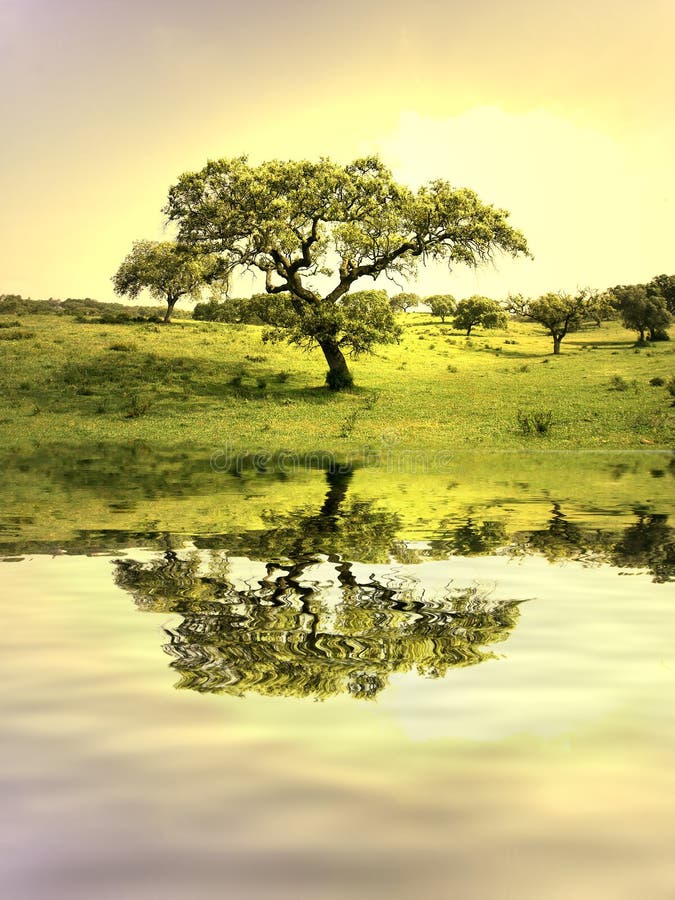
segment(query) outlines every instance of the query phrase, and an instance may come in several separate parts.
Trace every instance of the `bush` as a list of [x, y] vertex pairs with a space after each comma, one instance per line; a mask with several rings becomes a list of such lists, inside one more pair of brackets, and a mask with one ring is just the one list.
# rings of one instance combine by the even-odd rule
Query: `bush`
[[517, 421], [522, 433], [528, 435], [544, 435], [549, 433], [553, 424], [553, 414], [551, 410], [536, 410], [525, 412], [518, 409], [517, 416]]
[[669, 394], [674, 398], [672, 406], [675, 406], [675, 376], [672, 376], [667, 385], [667, 389]]
[[615, 374], [610, 380], [610, 390], [613, 390], [622, 392], [627, 391], [630, 385], [622, 376]]
[[149, 397], [136, 393], [134, 393], [128, 396], [129, 405], [124, 414], [126, 418], [135, 418], [145, 414], [149, 410], [151, 403]]
[[666, 385], [665, 379], [659, 376], [655, 376], [649, 380], [649, 385], [658, 387]]

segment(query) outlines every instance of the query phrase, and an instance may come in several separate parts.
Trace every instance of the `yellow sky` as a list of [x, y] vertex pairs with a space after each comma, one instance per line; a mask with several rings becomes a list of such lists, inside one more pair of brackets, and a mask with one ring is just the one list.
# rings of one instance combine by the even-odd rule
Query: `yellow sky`
[[182, 171], [201, 167], [208, 158], [249, 153], [253, 159], [328, 156], [344, 161], [364, 152], [379, 152], [402, 180], [415, 185], [437, 176], [476, 189], [485, 200], [512, 210], [512, 222], [527, 234], [536, 260], [499, 262], [498, 269], [477, 272], [428, 270], [412, 288], [424, 293], [446, 290], [460, 296], [478, 290], [498, 297], [514, 289], [530, 293], [646, 280], [659, 272], [675, 272], [673, 213], [675, 198], [675, 68], [671, 62], [675, 23], [673, 0], [648, 0], [639, 7], [621, 0], [596, 0], [543, 3], [530, 0], [479, 0], [473, 3], [348, 0], [339, 6], [258, 0], [246, 3], [166, 0], [0, 0], [0, 189], [0, 291], [35, 296], [90, 296], [112, 300], [110, 277], [134, 239], [162, 236], [162, 208], [168, 187]]

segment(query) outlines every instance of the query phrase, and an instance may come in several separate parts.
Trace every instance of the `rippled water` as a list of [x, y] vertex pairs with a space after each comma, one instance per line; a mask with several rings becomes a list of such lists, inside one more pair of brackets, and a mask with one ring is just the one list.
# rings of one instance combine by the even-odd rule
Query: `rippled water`
[[672, 898], [675, 882], [675, 712], [675, 556], [671, 523], [673, 491], [668, 459], [511, 460], [422, 475], [356, 470], [247, 473], [217, 479], [202, 459], [190, 457], [127, 469], [124, 481], [96, 454], [15, 473], [0, 519], [2, 610], [2, 885], [7, 898], [103, 898], [431, 897]]

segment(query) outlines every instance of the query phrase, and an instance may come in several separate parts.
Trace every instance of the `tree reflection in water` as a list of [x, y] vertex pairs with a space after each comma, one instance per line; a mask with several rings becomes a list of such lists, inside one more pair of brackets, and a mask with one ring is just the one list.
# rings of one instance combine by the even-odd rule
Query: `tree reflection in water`
[[471, 665], [495, 656], [484, 647], [507, 638], [518, 617], [518, 602], [496, 602], [478, 588], [448, 589], [430, 598], [415, 580], [402, 578], [380, 579], [374, 576], [359, 582], [351, 563], [336, 560], [332, 567], [338, 599], [333, 605], [327, 602], [325, 581], [312, 583], [309, 570], [315, 559], [298, 559], [285, 565], [268, 563], [266, 576], [251, 586], [237, 587], [227, 573], [223, 556], [214, 557], [215, 566], [204, 572], [202, 556], [197, 552], [182, 558], [168, 550], [162, 558], [146, 563], [125, 559], [116, 561], [116, 582], [131, 593], [139, 609], [179, 613], [184, 619], [170, 634], [165, 649], [174, 659], [171, 665], [182, 675], [178, 686], [204, 692], [223, 692], [242, 695], [251, 690], [264, 694], [322, 698], [346, 692], [358, 698], [374, 698], [386, 685], [392, 673], [413, 670], [426, 677], [443, 677], [451, 667]]
[[[494, 602], [488, 593], [475, 588], [447, 589], [431, 597], [416, 579], [395, 576], [358, 578], [350, 559], [374, 563], [388, 561], [399, 523], [396, 516], [374, 507], [371, 501], [346, 500], [351, 472], [327, 472], [328, 492], [319, 514], [300, 511], [293, 516], [269, 514], [265, 530], [201, 541], [213, 550], [206, 571], [204, 555], [198, 551], [181, 557], [171, 550], [149, 563], [126, 559], [116, 561], [116, 583], [131, 593], [140, 609], [181, 614], [183, 622], [171, 631], [165, 648], [181, 678], [178, 686], [204, 692], [222, 692], [242, 695], [249, 691], [272, 695], [321, 698], [346, 692], [358, 698], [374, 698], [386, 685], [392, 673], [414, 670], [425, 677], [443, 677], [451, 667], [471, 665], [495, 656], [484, 647], [506, 639], [518, 619], [518, 601]], [[255, 583], [237, 586], [228, 571], [228, 555], [266, 561], [266, 575]], [[321, 584], [312, 578], [312, 566], [323, 564]], [[329, 585], [323, 573], [330, 566]]]
[[632, 511], [638, 520], [621, 532], [593, 528], [571, 521], [562, 511], [559, 504], [553, 503], [551, 516], [545, 529], [518, 532], [508, 551], [515, 555], [541, 554], [550, 561], [573, 560], [588, 563], [604, 563], [623, 569], [647, 569], [656, 583], [670, 582], [675, 576], [675, 546], [673, 529], [668, 523], [668, 516], [653, 513], [639, 506]]
[[[675, 570], [675, 551], [667, 517], [636, 507], [636, 522], [623, 530], [605, 530], [569, 519], [555, 501], [545, 527], [509, 534], [503, 522], [489, 520], [443, 521], [441, 529], [424, 544], [410, 545], [400, 539], [401, 524], [398, 515], [349, 494], [352, 470], [335, 468], [326, 471], [327, 491], [320, 510], [302, 507], [290, 512], [266, 511], [261, 529], [195, 537], [196, 550], [185, 556], [167, 548], [163, 557], [147, 563], [126, 559], [116, 561], [116, 582], [130, 592], [140, 609], [181, 614], [182, 623], [170, 631], [166, 648], [181, 676], [179, 686], [207, 692], [260, 693], [321, 698], [345, 692], [364, 698], [377, 696], [393, 673], [414, 670], [427, 677], [443, 677], [451, 667], [470, 665], [495, 656], [487, 647], [508, 637], [518, 618], [518, 601], [498, 602], [476, 588], [446, 590], [432, 594], [417, 580], [397, 574], [359, 576], [353, 562], [403, 564], [499, 552], [510, 556], [541, 555], [550, 561], [573, 560], [588, 564], [608, 563], [619, 568], [648, 568], [655, 581], [669, 581]], [[238, 582], [229, 569], [233, 557], [253, 561], [264, 562], [266, 574], [257, 581]]]

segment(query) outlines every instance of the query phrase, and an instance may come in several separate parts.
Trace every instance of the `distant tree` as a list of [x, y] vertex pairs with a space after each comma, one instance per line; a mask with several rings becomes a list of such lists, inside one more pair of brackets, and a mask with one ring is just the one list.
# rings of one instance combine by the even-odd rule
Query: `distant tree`
[[225, 322], [232, 322], [237, 320], [232, 317], [232, 309], [228, 303], [219, 301], [216, 297], [211, 297], [208, 301], [200, 302], [196, 304], [192, 312], [192, 319], [200, 321]]
[[619, 285], [611, 289], [611, 293], [615, 299], [624, 327], [637, 333], [639, 342], [644, 343], [647, 334], [650, 340], [668, 339], [667, 329], [671, 321], [671, 316], [666, 306], [666, 302], [661, 294], [654, 293], [650, 295], [646, 285]]
[[489, 298], [475, 295], [457, 302], [453, 323], [454, 327], [466, 331], [466, 335], [470, 336], [472, 328], [479, 325], [488, 329], [506, 327], [508, 320], [507, 315], [497, 302]]
[[669, 312], [675, 316], [675, 275], [667, 275], [663, 274], [654, 277], [647, 285], [647, 293], [651, 296], [656, 295], [662, 297]]
[[418, 294], [409, 292], [402, 292], [391, 297], [390, 303], [393, 310], [399, 312], [406, 312], [422, 303], [422, 299]]
[[252, 298], [226, 297], [220, 300], [215, 295], [207, 301], [196, 304], [191, 317], [196, 320], [262, 325], [262, 321], [257, 315]]
[[423, 302], [429, 307], [432, 315], [436, 317], [440, 317], [442, 323], [445, 322], [446, 317], [452, 316], [456, 308], [456, 299], [451, 295], [447, 294], [445, 295], [435, 295], [425, 298]]
[[562, 340], [571, 331], [578, 329], [583, 320], [589, 318], [597, 301], [597, 293], [586, 288], [572, 295], [563, 292], [545, 294], [534, 300], [512, 295], [507, 299], [506, 308], [512, 313], [540, 324], [545, 328], [553, 339], [553, 351], [556, 355], [560, 353]]
[[594, 293], [590, 298], [588, 305], [584, 314], [584, 319], [592, 322], [600, 328], [602, 322], [617, 318], [617, 312], [616, 307], [613, 301], [613, 297], [609, 291]]
[[154, 299], [163, 300], [168, 304], [164, 322], [168, 324], [177, 301], [186, 295], [192, 299], [198, 299], [205, 284], [215, 280], [223, 274], [222, 262], [215, 256], [199, 254], [192, 249], [180, 246], [171, 241], [161, 242], [144, 240], [134, 243], [131, 251], [124, 260], [112, 279], [115, 291], [118, 295], [136, 299], [145, 288]]
[[[363, 302], [350, 307], [346, 297], [359, 278], [384, 275], [409, 277], [415, 274], [418, 262], [430, 259], [476, 266], [501, 250], [515, 256], [528, 251], [524, 236], [507, 224], [507, 213], [483, 204], [472, 191], [452, 188], [446, 181], [436, 180], [414, 192], [395, 181], [389, 169], [376, 157], [363, 158], [342, 166], [325, 159], [318, 161], [271, 161], [253, 166], [243, 157], [209, 162], [200, 172], [184, 174], [168, 193], [167, 217], [178, 224], [180, 241], [222, 255], [230, 269], [256, 269], [264, 274], [266, 294], [287, 294], [295, 323], [284, 322], [294, 340], [303, 335], [320, 347], [328, 364], [327, 383], [333, 391], [349, 387], [353, 381], [336, 328], [341, 327], [343, 342], [350, 336], [353, 313], [358, 334], [351, 343], [353, 352], [372, 343], [372, 338], [363, 343], [365, 333], [373, 335], [383, 317], [378, 293], [374, 319]], [[379, 334], [384, 342], [396, 338], [389, 329]]]

